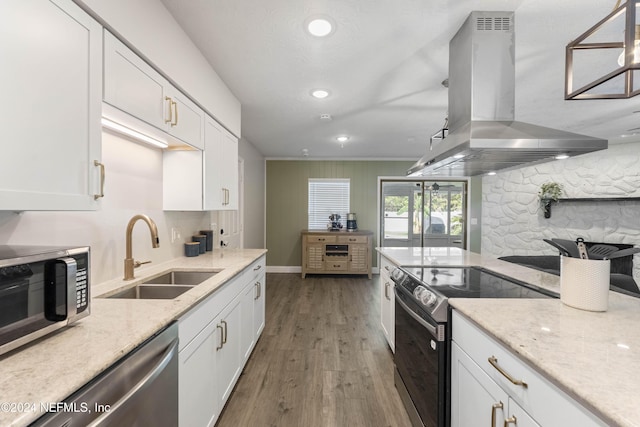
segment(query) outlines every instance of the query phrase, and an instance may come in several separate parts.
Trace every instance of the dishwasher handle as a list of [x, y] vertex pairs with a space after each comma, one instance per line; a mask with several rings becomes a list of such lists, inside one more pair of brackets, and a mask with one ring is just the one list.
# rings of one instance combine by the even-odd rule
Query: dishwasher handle
[[114, 414], [121, 407], [130, 399], [138, 393], [145, 389], [147, 385], [153, 381], [167, 366], [172, 359], [177, 356], [178, 346], [178, 339], [174, 339], [161, 358], [161, 360], [151, 369], [149, 373], [142, 378], [139, 382], [113, 405], [111, 407], [109, 411], [104, 413], [88, 425], [88, 427], [97, 427], [107, 425], [108, 420], [110, 415]]

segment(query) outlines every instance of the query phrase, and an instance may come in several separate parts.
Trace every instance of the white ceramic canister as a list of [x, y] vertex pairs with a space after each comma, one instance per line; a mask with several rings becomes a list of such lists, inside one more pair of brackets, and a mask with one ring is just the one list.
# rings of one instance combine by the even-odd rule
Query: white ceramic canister
[[560, 292], [561, 300], [565, 305], [584, 310], [601, 312], [608, 310], [608, 303], [610, 280], [610, 260], [600, 260], [576, 258], [561, 256], [560, 270], [561, 288]]

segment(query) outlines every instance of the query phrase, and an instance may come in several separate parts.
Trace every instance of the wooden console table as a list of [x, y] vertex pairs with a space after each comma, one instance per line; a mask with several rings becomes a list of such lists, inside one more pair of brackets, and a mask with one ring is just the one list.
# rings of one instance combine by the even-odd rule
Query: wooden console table
[[360, 230], [351, 232], [343, 231], [303, 230], [301, 234], [302, 242], [302, 278], [305, 278], [306, 274], [367, 274], [370, 280], [372, 277], [372, 248], [373, 232], [366, 230]]

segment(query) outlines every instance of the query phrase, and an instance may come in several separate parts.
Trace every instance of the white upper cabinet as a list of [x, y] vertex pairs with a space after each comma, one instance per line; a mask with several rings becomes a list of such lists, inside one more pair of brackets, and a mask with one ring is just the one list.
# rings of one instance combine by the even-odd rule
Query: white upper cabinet
[[95, 195], [100, 193], [100, 169], [101, 149], [102, 30], [99, 24], [69, 0], [14, 0], [0, 2], [0, 56], [2, 63], [0, 70], [0, 88], [3, 98], [0, 108], [3, 129], [0, 162], [0, 210], [95, 210], [98, 206]]
[[173, 86], [146, 62], [109, 32], [105, 31], [104, 36], [105, 51], [104, 58], [104, 101], [138, 119], [143, 121], [196, 148], [203, 149], [204, 111]]
[[165, 88], [168, 84], [164, 78], [121, 42], [105, 30], [104, 36], [105, 56], [104, 67], [105, 78], [104, 83], [104, 101], [141, 120], [160, 129], [165, 129], [167, 124], [164, 119], [169, 117], [169, 110], [167, 106], [170, 102], [165, 100]]
[[212, 118], [206, 115], [204, 131], [204, 151], [179, 151], [171, 150], [163, 152], [163, 209], [181, 211], [233, 210], [238, 209], [238, 150], [237, 139]]

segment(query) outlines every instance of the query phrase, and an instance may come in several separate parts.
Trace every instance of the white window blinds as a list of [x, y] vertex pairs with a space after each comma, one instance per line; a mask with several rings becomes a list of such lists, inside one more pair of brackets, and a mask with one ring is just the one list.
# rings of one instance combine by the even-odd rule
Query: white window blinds
[[341, 215], [341, 223], [346, 227], [346, 215], [350, 210], [350, 179], [318, 179], [310, 178], [308, 182], [308, 229], [327, 229], [327, 224], [330, 223], [329, 217], [332, 213]]

